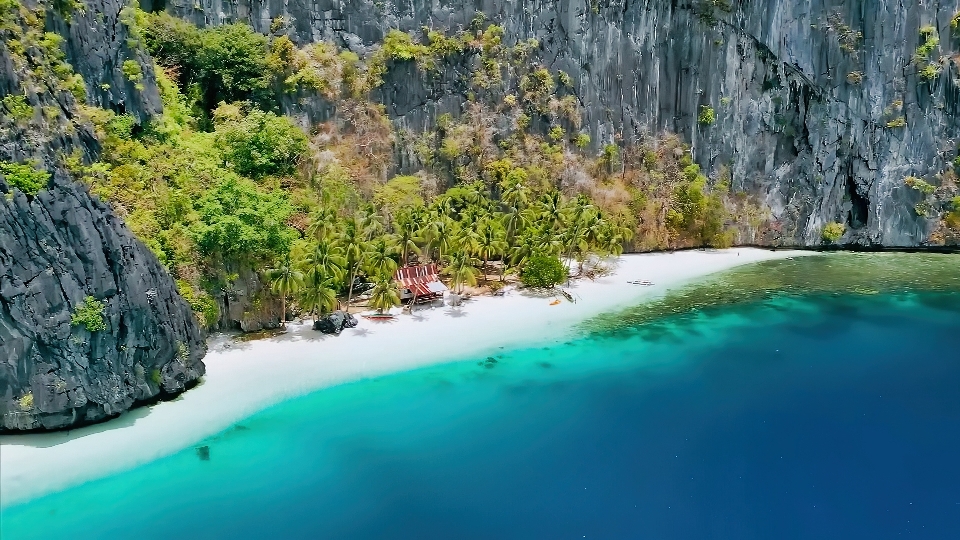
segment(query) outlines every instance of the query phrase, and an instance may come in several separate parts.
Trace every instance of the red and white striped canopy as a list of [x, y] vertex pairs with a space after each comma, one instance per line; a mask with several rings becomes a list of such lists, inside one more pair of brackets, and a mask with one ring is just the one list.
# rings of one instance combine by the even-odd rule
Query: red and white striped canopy
[[440, 281], [436, 264], [431, 263], [427, 265], [399, 268], [395, 274], [395, 279], [403, 288], [408, 289], [417, 296], [421, 296], [439, 293], [441, 293], [447, 289]]

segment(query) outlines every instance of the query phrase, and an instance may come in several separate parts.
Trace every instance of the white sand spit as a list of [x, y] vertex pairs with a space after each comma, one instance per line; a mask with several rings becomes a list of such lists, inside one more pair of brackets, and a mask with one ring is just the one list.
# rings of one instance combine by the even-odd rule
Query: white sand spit
[[[202, 384], [172, 401], [134, 410], [106, 423], [65, 432], [0, 436], [0, 504], [4, 507], [137, 466], [181, 450], [223, 430], [254, 413], [283, 400], [337, 384], [480, 355], [503, 347], [535, 345], [568, 336], [572, 327], [587, 318], [663, 294], [667, 290], [700, 277], [747, 263], [797, 256], [804, 253], [740, 248], [716, 251], [697, 251], [623, 256], [616, 261], [614, 274], [594, 281], [581, 280], [568, 290], [578, 298], [576, 305], [565, 301], [551, 306], [552, 297], [538, 297], [509, 289], [504, 297], [477, 297], [458, 308], [440, 307], [416, 311], [413, 315], [401, 315], [389, 322], [362, 320], [358, 328], [345, 330], [341, 336], [324, 336], [311, 330], [309, 323], [289, 325], [286, 335], [252, 342], [238, 342], [221, 336], [211, 339], [211, 351], [204, 360], [208, 369]], [[633, 280], [650, 280], [656, 285], [647, 287], [626, 283]]]

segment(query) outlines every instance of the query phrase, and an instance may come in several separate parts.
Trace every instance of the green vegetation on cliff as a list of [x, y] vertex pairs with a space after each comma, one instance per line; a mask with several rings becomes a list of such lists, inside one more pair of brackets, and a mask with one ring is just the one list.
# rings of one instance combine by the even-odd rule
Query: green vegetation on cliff
[[[78, 119], [91, 125], [102, 147], [96, 163], [77, 153], [61, 156], [67, 168], [114, 208], [174, 276], [181, 291], [207, 326], [219, 320], [217, 305], [241, 274], [288, 268], [303, 276], [275, 290], [305, 311], [323, 312], [337, 306], [337, 296], [351, 300], [362, 281], [373, 284], [377, 306], [393, 303], [388, 277], [397, 266], [420, 259], [439, 262], [458, 287], [521, 271], [532, 261], [547, 262], [553, 271], [562, 257], [583, 263], [592, 256], [637, 249], [728, 245], [736, 239], [738, 222], [755, 234], [767, 218], [755, 202], [731, 189], [727, 170], [712, 179], [701, 172], [677, 137], [666, 136], [639, 147], [604, 140], [603, 151], [593, 156], [570, 74], [548, 70], [536, 60], [536, 40], [509, 44], [502, 28], [478, 17], [469, 28], [451, 35], [425, 29], [416, 35], [393, 31], [364, 60], [327, 42], [298, 47], [284, 33], [282, 20], [268, 37], [241, 23], [201, 29], [173, 17], [127, 9], [123, 19], [132, 32], [131, 47], [145, 47], [158, 65], [150, 67], [128, 59], [121, 67], [125, 79], [140, 86], [155, 74], [164, 113], [140, 123], [131, 115], [81, 105]], [[425, 80], [448, 72], [457, 73], [468, 94], [461, 114], [442, 114], [422, 134], [396, 128], [376, 99], [383, 86], [395, 73], [412, 69]], [[286, 102], [320, 99], [335, 106], [331, 120], [314, 126], [282, 115]], [[49, 49], [36, 65], [56, 65], [67, 90], [74, 79], [52, 37], [34, 36]], [[4, 109], [14, 121], [35, 115], [30, 99], [4, 98]]]

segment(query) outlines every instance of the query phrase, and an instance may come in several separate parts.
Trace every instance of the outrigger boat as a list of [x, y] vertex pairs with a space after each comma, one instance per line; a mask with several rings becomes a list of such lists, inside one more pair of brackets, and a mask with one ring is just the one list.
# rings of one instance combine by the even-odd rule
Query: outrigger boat
[[361, 314], [362, 317], [367, 319], [374, 320], [387, 320], [394, 319], [395, 315], [387, 313], [380, 314], [376, 313], [371, 313], [369, 314]]
[[645, 286], [652, 286], [655, 284], [651, 281], [645, 280], [634, 280], [632, 281], [628, 281], [629, 285], [630, 284]]

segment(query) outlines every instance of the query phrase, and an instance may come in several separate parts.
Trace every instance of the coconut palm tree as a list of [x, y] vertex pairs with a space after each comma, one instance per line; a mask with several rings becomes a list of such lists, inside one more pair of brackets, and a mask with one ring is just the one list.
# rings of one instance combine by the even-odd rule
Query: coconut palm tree
[[400, 297], [398, 288], [391, 277], [387, 277], [381, 276], [376, 283], [371, 292], [369, 303], [370, 307], [376, 309], [378, 313], [382, 314], [387, 310], [400, 304]]
[[316, 322], [318, 316], [328, 311], [335, 309], [338, 305], [337, 293], [335, 287], [337, 282], [332, 278], [324, 278], [319, 272], [313, 271], [306, 275], [305, 285], [300, 297], [301, 306], [312, 313]]
[[413, 209], [404, 209], [398, 212], [394, 227], [400, 247], [401, 253], [401, 264], [407, 264], [409, 260], [409, 253], [412, 252], [420, 255], [421, 251], [417, 243], [422, 231], [424, 225], [425, 217], [423, 209], [418, 207]]
[[437, 251], [437, 260], [442, 260], [444, 252], [449, 250], [453, 242], [455, 223], [452, 219], [439, 210], [431, 214], [424, 228], [423, 235], [426, 242], [428, 254]]
[[300, 263], [305, 275], [304, 288], [301, 297], [301, 306], [309, 311], [322, 313], [326, 310], [334, 309], [338, 303], [336, 296], [337, 282], [342, 279], [346, 263], [342, 248], [329, 239], [323, 239], [312, 246]]
[[519, 230], [527, 224], [525, 210], [529, 204], [529, 190], [524, 184], [519, 183], [507, 185], [502, 193], [501, 200], [506, 207], [506, 212], [504, 216], [504, 220], [506, 228], [506, 239], [508, 243], [512, 243]]
[[338, 215], [335, 209], [327, 206], [323, 206], [309, 215], [309, 224], [306, 231], [308, 235], [317, 240], [322, 240], [331, 237], [337, 228]]
[[454, 289], [458, 294], [462, 293], [464, 285], [475, 286], [477, 282], [476, 280], [479, 272], [476, 267], [477, 261], [465, 250], [460, 250], [453, 253], [450, 258], [450, 264], [443, 270], [444, 274], [449, 275]]
[[566, 209], [562, 195], [557, 189], [543, 195], [537, 201], [536, 205], [537, 217], [539, 221], [546, 222], [552, 230], [557, 230], [562, 226], [565, 220], [566, 214]]
[[281, 324], [285, 327], [286, 319], [286, 298], [300, 288], [303, 284], [303, 274], [291, 264], [289, 253], [282, 263], [278, 266], [267, 271], [267, 276], [270, 281], [272, 289], [281, 296]]
[[572, 267], [572, 260], [576, 249], [579, 254], [583, 254], [588, 248], [588, 233], [586, 227], [590, 217], [595, 212], [595, 208], [590, 201], [585, 195], [580, 194], [569, 206], [567, 220], [568, 226], [565, 230], [566, 257]]
[[338, 242], [343, 248], [343, 255], [346, 262], [346, 267], [349, 280], [347, 284], [348, 288], [347, 309], [352, 301], [355, 281], [369, 254], [368, 230], [364, 225], [366, 220], [361, 216], [354, 216], [344, 221]]
[[378, 276], [385, 279], [391, 278], [394, 274], [398, 265], [394, 257], [396, 253], [394, 240], [390, 235], [385, 235], [376, 238], [367, 244], [368, 248], [365, 259], [365, 268], [368, 274]]
[[491, 258], [503, 255], [506, 251], [508, 247], [506, 240], [506, 232], [501, 222], [491, 218], [482, 221], [479, 227], [476, 243], [476, 252], [483, 262], [481, 269], [484, 283], [487, 281], [486, 270], [488, 263]]

